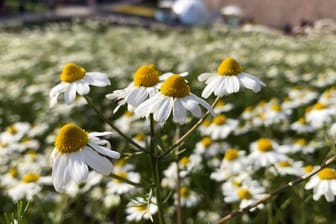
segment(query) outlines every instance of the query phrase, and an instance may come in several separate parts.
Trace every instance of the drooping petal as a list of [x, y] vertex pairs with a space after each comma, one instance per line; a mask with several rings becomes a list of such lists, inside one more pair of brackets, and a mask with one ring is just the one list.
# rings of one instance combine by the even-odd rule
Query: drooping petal
[[77, 91], [79, 95], [85, 95], [89, 93], [90, 89], [89, 84], [85, 82], [82, 80], [79, 81], [74, 83], [76, 86]]
[[209, 79], [210, 77], [217, 76], [217, 74], [215, 73], [203, 73], [199, 75], [198, 78], [199, 81], [205, 81]]
[[185, 97], [182, 99], [182, 103], [185, 108], [192, 113], [192, 115], [196, 117], [200, 117], [202, 114], [202, 112], [200, 108], [198, 103], [193, 96], [189, 95], [190, 96]]
[[98, 152], [103, 155], [107, 156], [111, 158], [119, 159], [120, 157], [120, 153], [107, 148], [97, 144], [93, 142], [89, 142], [89, 146], [90, 146]]
[[148, 93], [144, 87], [139, 87], [141, 88], [136, 88], [131, 92], [127, 98], [127, 102], [133, 106], [134, 107], [138, 106], [141, 103], [148, 98]]
[[76, 97], [76, 86], [74, 85], [69, 85], [67, 89], [65, 90], [64, 95], [64, 99], [65, 103], [69, 105], [70, 104], [74, 102]]
[[79, 151], [75, 153], [71, 153], [69, 156], [69, 172], [71, 177], [76, 183], [80, 183], [87, 179], [88, 175], [89, 174], [87, 165], [84, 162], [84, 156], [82, 151]]
[[238, 80], [237, 76], [228, 76], [230, 77], [226, 77], [226, 83], [225, 88], [226, 92], [230, 94], [233, 93], [238, 92], [240, 88], [239, 78]]
[[68, 171], [68, 159], [67, 157], [60, 154], [58, 154], [58, 158], [56, 158], [54, 163], [53, 166], [52, 172], [53, 184], [55, 188], [56, 191], [60, 192], [64, 192], [65, 190], [66, 185], [69, 183], [70, 179], [70, 175]]
[[102, 87], [110, 85], [111, 83], [106, 74], [97, 72], [86, 72], [84, 79], [86, 81], [91, 85], [99, 87]]
[[266, 84], [262, 82], [262, 81], [255, 77], [246, 73], [243, 73], [239, 75], [239, 79], [242, 85], [247, 88], [250, 89], [255, 92], [259, 92], [260, 91], [262, 86], [266, 86]]
[[186, 122], [186, 111], [184, 107], [181, 102], [181, 100], [177, 98], [177, 99], [174, 100], [173, 113], [173, 120], [178, 123], [182, 124]]
[[82, 151], [84, 154], [84, 159], [87, 164], [93, 169], [99, 173], [103, 174], [104, 175], [108, 175], [111, 173], [113, 166], [112, 168], [112, 163], [106, 158], [102, 156], [99, 155], [99, 154], [88, 147], [84, 147], [82, 150]]
[[161, 103], [159, 108], [158, 106], [158, 110], [154, 111], [153, 112], [153, 116], [154, 120], [159, 121], [157, 122], [161, 123], [165, 122], [168, 118], [171, 112], [172, 112], [173, 102], [173, 98], [171, 97], [161, 96], [164, 97], [164, 100], [162, 100], [162, 105]]

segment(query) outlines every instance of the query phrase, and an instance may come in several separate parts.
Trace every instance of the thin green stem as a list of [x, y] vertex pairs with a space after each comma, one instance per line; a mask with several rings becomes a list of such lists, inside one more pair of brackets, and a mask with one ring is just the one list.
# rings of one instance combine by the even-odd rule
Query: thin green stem
[[136, 187], [138, 187], [147, 188], [140, 183], [137, 183], [130, 180], [126, 178], [120, 176], [113, 173], [112, 173], [109, 175], [113, 178], [123, 182], [127, 183]]
[[249, 205], [243, 208], [235, 210], [231, 212], [216, 222], [216, 224], [220, 224], [225, 222], [228, 221], [234, 217], [242, 214], [258, 206], [258, 205], [263, 203], [273, 197], [279, 194], [287, 189], [296, 185], [311, 177], [316, 174], [324, 168], [329, 165], [335, 161], [336, 161], [336, 155], [333, 155], [333, 156], [327, 159], [321, 164], [319, 168], [312, 172], [308, 174], [302, 176], [294, 180], [282, 185], [276, 189], [271, 192], [267, 194], [263, 197]]
[[152, 113], [150, 116], [150, 156], [152, 167], [152, 171], [155, 187], [155, 193], [157, 201], [158, 209], [159, 223], [161, 224], [165, 224], [163, 207], [163, 202], [161, 192], [160, 178], [159, 169], [159, 161], [157, 157], [156, 156], [154, 144], [154, 139], [155, 135], [154, 130], [154, 121]]
[[105, 117], [94, 104], [91, 99], [87, 96], [84, 96], [87, 102], [91, 107], [98, 115], [101, 119], [105, 122], [114, 130], [122, 137], [131, 144], [138, 149], [142, 151], [145, 151], [145, 149], [141, 146], [126, 135], [117, 127], [110, 121], [106, 118]]
[[[160, 155], [159, 154], [159, 159], [161, 159], [167, 155], [172, 151], [174, 150], [183, 143], [183, 141], [191, 135], [195, 130], [197, 128], [201, 125], [203, 121], [207, 118], [210, 113], [210, 111], [207, 111], [202, 118], [195, 123], [189, 130], [176, 141], [173, 145]], [[217, 97], [213, 103], [212, 106], [213, 109], [218, 102], [220, 98], [221, 97]]]
[[[180, 170], [178, 160], [179, 162], [179, 153], [177, 149], [175, 154], [176, 172], [176, 187], [177, 201], [176, 205], [177, 219], [177, 224], [182, 224], [182, 220], [183, 220], [182, 216], [181, 201], [181, 193], [180, 191], [181, 185]], [[178, 124], [175, 135], [175, 139], [178, 139], [180, 135], [180, 127]]]

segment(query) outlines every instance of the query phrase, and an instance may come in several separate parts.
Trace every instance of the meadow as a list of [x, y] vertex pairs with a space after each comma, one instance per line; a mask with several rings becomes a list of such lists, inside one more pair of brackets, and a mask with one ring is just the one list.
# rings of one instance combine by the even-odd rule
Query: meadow
[[[261, 26], [249, 25], [236, 29], [220, 25], [187, 29], [148, 29], [136, 26], [120, 26], [101, 21], [81, 20], [67, 23], [53, 23], [40, 26], [23, 27], [17, 26], [0, 28], [0, 49], [1, 55], [0, 78], [0, 223], [215, 223], [233, 210], [245, 207], [280, 186], [316, 170], [326, 159], [335, 157], [336, 119], [336, 40], [335, 35], [322, 29], [312, 29], [303, 36], [287, 36]], [[107, 94], [126, 87], [133, 82], [133, 75], [141, 65], [154, 64], [162, 74], [169, 72], [176, 74], [190, 73], [185, 77], [192, 93], [200, 97], [206, 83], [198, 81], [198, 75], [207, 72], [216, 72], [221, 61], [228, 57], [236, 59], [245, 72], [259, 78], [266, 86], [255, 92], [241, 86], [238, 92], [221, 96], [214, 109], [217, 115], [204, 117], [202, 121], [188, 113], [188, 121], [179, 125], [170, 118], [163, 124], [159, 125], [128, 111], [124, 104], [116, 111], [118, 101], [105, 98]], [[252, 209], [231, 219], [229, 223], [333, 223], [335, 219], [336, 172], [333, 163], [315, 175], [294, 186], [288, 188]], [[104, 140], [111, 149], [120, 153], [120, 159], [112, 159], [113, 166], [112, 175], [102, 175], [90, 170], [87, 179], [78, 184], [71, 181], [62, 193], [56, 191], [51, 177], [52, 169], [50, 158], [55, 145], [55, 138], [65, 123], [74, 123], [89, 132], [112, 132]], [[68, 63], [75, 63], [87, 71], [106, 73], [111, 84], [102, 88], [92, 87], [85, 98], [80, 96], [70, 105], [66, 105], [60, 95], [56, 106], [50, 107], [49, 91], [60, 82], [59, 78], [63, 68]], [[170, 147], [198, 121], [203, 122], [175, 148]], [[115, 126], [130, 139], [122, 137], [115, 131]], [[215, 99], [213, 93], [206, 101], [211, 105]], [[156, 162], [157, 177], [153, 170], [153, 158]], [[157, 200], [159, 187], [161, 200]]]

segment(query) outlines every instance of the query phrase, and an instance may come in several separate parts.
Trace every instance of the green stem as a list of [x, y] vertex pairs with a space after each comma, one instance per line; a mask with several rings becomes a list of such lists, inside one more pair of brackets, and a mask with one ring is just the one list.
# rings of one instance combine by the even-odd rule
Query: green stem
[[[210, 113], [211, 112], [207, 111], [202, 118], [195, 123], [187, 132], [176, 141], [173, 145], [160, 155], [159, 154], [159, 159], [161, 159], [165, 157], [167, 155], [172, 151], [182, 144], [184, 140], [188, 137], [194, 132], [196, 128], [198, 128], [207, 117]], [[217, 97], [213, 103], [212, 106], [213, 109], [218, 102], [220, 98], [221, 97]]]
[[84, 96], [84, 97], [89, 105], [91, 106], [94, 111], [98, 114], [101, 119], [105, 122], [121, 136], [127, 141], [131, 144], [137, 148], [142, 151], [145, 151], [145, 149], [137, 143], [127, 136], [118, 128], [101, 113], [88, 96]]
[[165, 224], [164, 216], [163, 215], [163, 203], [161, 192], [160, 178], [159, 169], [159, 159], [156, 157], [154, 145], [154, 121], [152, 113], [150, 116], [150, 156], [152, 167], [152, 171], [155, 187], [155, 193], [157, 201], [158, 209], [159, 223], [161, 224]]
[[121, 181], [127, 183], [136, 187], [138, 187], [147, 188], [145, 187], [140, 183], [137, 183], [130, 180], [126, 178], [120, 176], [113, 173], [112, 173], [109, 175], [113, 178]]

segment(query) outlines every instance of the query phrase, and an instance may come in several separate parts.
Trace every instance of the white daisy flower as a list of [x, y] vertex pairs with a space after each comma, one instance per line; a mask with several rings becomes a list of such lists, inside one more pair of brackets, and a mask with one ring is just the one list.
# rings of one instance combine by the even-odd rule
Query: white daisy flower
[[[265, 190], [258, 182], [253, 180], [248, 179], [238, 184], [234, 182], [226, 182], [233, 184], [230, 186], [224, 184], [222, 189], [224, 196], [224, 201], [227, 203], [240, 202], [239, 208], [245, 208], [265, 195]], [[256, 207], [260, 209], [264, 206], [261, 204]], [[255, 210], [257, 208], [252, 208], [251, 211]]]
[[110, 174], [112, 170], [112, 164], [105, 156], [112, 158], [119, 158], [120, 154], [109, 149], [109, 141], [99, 139], [100, 136], [110, 135], [110, 132], [97, 133], [99, 132], [88, 133], [79, 127], [73, 124], [65, 124], [60, 130], [55, 141], [55, 147], [51, 155], [53, 185], [57, 192], [64, 192], [67, 184], [72, 180], [79, 183], [87, 179], [89, 173], [88, 166], [89, 166], [96, 171], [104, 175]]
[[[199, 202], [201, 198], [200, 197], [197, 193], [186, 187], [182, 187], [179, 189], [181, 206], [189, 207], [193, 207], [194, 206]], [[177, 202], [177, 194], [175, 194], [175, 199]]]
[[76, 92], [80, 95], [85, 95], [89, 93], [90, 89], [89, 85], [101, 87], [107, 86], [111, 84], [106, 74], [101, 73], [97, 72], [86, 72], [84, 68], [72, 63], [67, 63], [64, 67], [62, 72], [60, 76], [61, 83], [52, 88], [49, 94], [50, 100], [50, 108], [57, 104], [58, 96], [62, 93], [64, 93], [64, 99], [65, 103], [69, 105], [74, 102], [76, 97]]
[[322, 195], [323, 195], [328, 202], [332, 202], [335, 200], [336, 190], [336, 171], [332, 168], [324, 168], [315, 175], [306, 183], [305, 188], [305, 189], [310, 190], [308, 189], [313, 189], [313, 198], [315, 201], [319, 200]]
[[265, 167], [269, 166], [278, 162], [287, 160], [287, 156], [279, 152], [279, 149], [278, 144], [270, 139], [266, 138], [261, 138], [251, 144], [250, 147], [251, 152], [248, 157], [249, 161], [253, 164], [253, 166], [257, 169], [261, 167]]
[[224, 139], [231, 133], [236, 129], [239, 124], [239, 121], [237, 120], [232, 119], [228, 118], [224, 115], [217, 115], [213, 120], [209, 127], [208, 126], [208, 131], [212, 139], [216, 140], [220, 139]]
[[221, 162], [220, 168], [211, 173], [210, 178], [215, 180], [219, 182], [227, 179], [231, 177], [239, 174], [242, 170], [246, 170], [246, 162], [245, 151], [240, 150], [233, 148], [231, 148], [226, 151], [223, 159]]
[[210, 137], [204, 137], [199, 141], [201, 142], [196, 143], [195, 148], [195, 152], [196, 154], [204, 156], [206, 158], [213, 157], [219, 154], [224, 152], [224, 150], [227, 145], [214, 142], [213, 141]]
[[[108, 194], [124, 194], [134, 189], [134, 186], [124, 182], [118, 179], [112, 178], [112, 180], [111, 181], [107, 183], [107, 188], [106, 190]], [[137, 183], [140, 181], [140, 176], [138, 173], [134, 172], [129, 172], [122, 170], [120, 170], [113, 173], [116, 174], [116, 175]]]
[[118, 105], [113, 112], [115, 112], [119, 109], [121, 105], [128, 104], [128, 111], [132, 111], [141, 103], [147, 99], [155, 95], [158, 91], [157, 85], [160, 80], [160, 76], [159, 78], [160, 73], [156, 67], [152, 64], [147, 64], [149, 65], [144, 65], [138, 68], [133, 77], [133, 82], [124, 89], [118, 90], [113, 91], [113, 93], [105, 95], [107, 99], [117, 100]]
[[302, 117], [297, 120], [298, 121], [293, 122], [290, 126], [290, 128], [298, 133], [307, 133], [312, 132], [316, 129], [313, 126], [308, 123], [307, 122], [305, 118], [303, 117]]
[[135, 114], [137, 114], [141, 117], [148, 117], [152, 112], [154, 120], [160, 123], [164, 123], [169, 117], [172, 112], [173, 117], [173, 121], [177, 123], [183, 124], [187, 122], [187, 116], [186, 112], [187, 110], [191, 112], [193, 116], [197, 117], [201, 117], [202, 113], [199, 105], [201, 105], [209, 111], [213, 116], [214, 113], [211, 107], [207, 102], [200, 98], [190, 92], [190, 88], [185, 79], [180, 75], [169, 73], [168, 72], [167, 77], [160, 87], [160, 91], [152, 97], [140, 104], [135, 110]]
[[271, 167], [270, 170], [273, 174], [278, 175], [284, 176], [287, 175], [300, 176], [304, 175], [304, 172], [303, 165], [302, 161], [293, 161], [292, 159], [288, 159], [288, 160], [277, 162], [278, 163], [274, 164], [274, 167]]
[[156, 198], [151, 198], [150, 201], [147, 201], [143, 198], [138, 197], [134, 200], [133, 200], [129, 203], [128, 204], [126, 209], [127, 217], [126, 216], [127, 221], [136, 221], [138, 222], [144, 219], [145, 220], [151, 220], [153, 223], [153, 218], [152, 216], [156, 214], [158, 210], [158, 207], [156, 203]]
[[243, 86], [256, 92], [260, 91], [262, 86], [265, 86], [265, 83], [250, 74], [244, 73], [242, 68], [238, 62], [229, 56], [228, 58], [224, 59], [218, 67], [216, 73], [204, 73], [198, 76], [198, 81], [205, 81], [207, 85], [204, 89], [202, 93], [202, 97], [207, 98], [213, 93], [216, 96], [220, 97], [229, 94], [237, 92], [240, 90], [240, 86]]
[[335, 114], [335, 108], [329, 107], [327, 105], [317, 102], [319, 103], [314, 104], [314, 105], [312, 108], [308, 108], [308, 110], [305, 115], [306, 120], [315, 128], [320, 128], [331, 123]]

